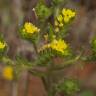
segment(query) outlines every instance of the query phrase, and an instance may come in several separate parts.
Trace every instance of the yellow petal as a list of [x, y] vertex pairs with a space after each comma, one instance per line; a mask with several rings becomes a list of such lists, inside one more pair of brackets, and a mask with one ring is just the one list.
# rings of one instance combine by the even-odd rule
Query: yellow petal
[[13, 78], [13, 68], [9, 66], [8, 66], [4, 68], [3, 71], [3, 77], [8, 80], [12, 80]]
[[55, 32], [59, 32], [59, 28], [57, 26], [55, 29]]
[[55, 26], [58, 26], [59, 24], [57, 20], [55, 20]]

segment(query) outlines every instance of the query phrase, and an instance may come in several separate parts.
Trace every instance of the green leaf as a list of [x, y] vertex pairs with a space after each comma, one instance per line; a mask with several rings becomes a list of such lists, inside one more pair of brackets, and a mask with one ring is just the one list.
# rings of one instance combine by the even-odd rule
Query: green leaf
[[53, 39], [54, 31], [53, 27], [49, 22], [48, 27], [48, 31], [49, 39], [50, 43]]

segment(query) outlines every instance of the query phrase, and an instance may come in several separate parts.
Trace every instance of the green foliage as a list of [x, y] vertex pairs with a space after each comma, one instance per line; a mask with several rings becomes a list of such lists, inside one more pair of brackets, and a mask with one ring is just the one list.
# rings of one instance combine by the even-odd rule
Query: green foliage
[[48, 32], [48, 37], [50, 38], [48, 38], [50, 42], [55, 38], [53, 38], [54, 32], [53, 26], [49, 23], [48, 26], [47, 30]]
[[63, 0], [52, 0], [52, 2], [54, 5], [58, 5], [63, 2], [65, 1]]
[[40, 53], [36, 62], [37, 65], [46, 66], [49, 64], [50, 64], [50, 62], [52, 59], [53, 55], [51, 51], [52, 50], [45, 49], [47, 50], [45, 50], [41, 52]]
[[3, 41], [4, 39], [2, 34], [0, 32], [0, 40]]
[[91, 47], [92, 55], [88, 57], [88, 60], [92, 60], [90, 61], [95, 60], [96, 60], [96, 38], [95, 36], [92, 40], [90, 46], [91, 44]]
[[[53, 6], [49, 7], [45, 4], [44, 0], [39, 0], [39, 1], [35, 8], [36, 12], [36, 14], [38, 17], [38, 22], [39, 27], [43, 27], [40, 29], [30, 22], [26, 21], [25, 24], [26, 25], [21, 26], [20, 30], [19, 31], [19, 35], [20, 35], [22, 39], [26, 40], [32, 43], [35, 51], [36, 51], [36, 59], [31, 62], [30, 62], [24, 58], [19, 55], [20, 56], [16, 56], [15, 60], [13, 60], [8, 57], [3, 56], [4, 55], [3, 52], [6, 52], [7, 46], [4, 49], [0, 50], [0, 55], [4, 57], [0, 58], [0, 61], [4, 62], [7, 66], [8, 65], [12, 66], [15, 72], [15, 76], [17, 79], [21, 71], [25, 70], [29, 71], [30, 69], [32, 73], [42, 77], [43, 76], [47, 78], [48, 79], [50, 79], [50, 77], [52, 77], [51, 73], [52, 71], [56, 71], [58, 69], [64, 69], [65, 67], [65, 65], [72, 64], [78, 60], [81, 56], [72, 56], [75, 54], [73, 54], [71, 49], [64, 39], [67, 35], [68, 33], [69, 27], [71, 23], [75, 17], [75, 11], [74, 11], [70, 9], [62, 8], [66, 10], [65, 11], [60, 8], [59, 4], [63, 4], [66, 0], [53, 0], [51, 5]], [[62, 92], [67, 95], [73, 95], [80, 90], [79, 82], [77, 80], [69, 79], [64, 79], [64, 81], [57, 84], [56, 88], [54, 87], [51, 88], [53, 90], [46, 90], [49, 92], [50, 96], [56, 96], [51, 94]], [[96, 61], [96, 38], [92, 40], [91, 45], [92, 50], [93, 54], [92, 54]], [[60, 66], [55, 66], [54, 61], [55, 60], [51, 60], [55, 57], [59, 57], [64, 58], [62, 59], [66, 61], [64, 62], [62, 62], [62, 64], [57, 64]], [[35, 67], [39, 67], [45, 67], [47, 68], [47, 72], [46, 73], [35, 70], [37, 71], [32, 70], [34, 66]], [[43, 33], [42, 34], [39, 32], [41, 30], [42, 32], [44, 31], [49, 34], [48, 35], [48, 40], [42, 42], [42, 38], [40, 38], [40, 36], [45, 34]], [[81, 96], [94, 96], [89, 91], [89, 93], [86, 91], [81, 94]], [[53, 20], [52, 24], [48, 23], [50, 22], [49, 17], [52, 16], [53, 16]], [[42, 45], [46, 45], [42, 47], [41, 46], [42, 51], [39, 51], [38, 44]], [[0, 35], [0, 41], [4, 43], [4, 40], [2, 35]], [[51, 86], [46, 86], [47, 85], [46, 83], [45, 87], [49, 87]], [[57, 25], [55, 24], [54, 23], [56, 23], [57, 20]], [[58, 29], [56, 33], [56, 28]], [[72, 18], [72, 19], [69, 18], [73, 17]], [[46, 88], [49, 89], [51, 89], [50, 88]], [[46, 22], [46, 27], [45, 25]], [[43, 83], [45, 84], [44, 81]], [[63, 14], [62, 12], [63, 10]], [[74, 12], [74, 16], [73, 14]], [[44, 28], [44, 30], [42, 29]], [[46, 46], [47, 44], [47, 48]], [[58, 61], [56, 62], [58, 63]], [[48, 80], [50, 81], [52, 80]], [[49, 83], [51, 82], [47, 82]]]
[[65, 24], [63, 28], [60, 29], [60, 32], [58, 32], [55, 34], [59, 37], [57, 38], [61, 38], [64, 39], [69, 33], [68, 32], [70, 24]]
[[45, 4], [44, 0], [39, 0], [39, 1], [36, 7], [35, 6], [36, 13], [39, 18], [40, 21], [46, 21], [44, 20], [48, 19], [48, 16], [49, 18], [52, 13], [52, 8], [47, 7]]
[[93, 38], [92, 42], [91, 40], [91, 45], [92, 51], [96, 53], [96, 38]]
[[64, 94], [69, 95], [71, 95], [75, 93], [76, 92], [80, 91], [79, 84], [77, 80], [69, 79], [65, 79], [64, 81], [59, 84], [58, 83], [57, 90], [59, 92], [64, 92]]

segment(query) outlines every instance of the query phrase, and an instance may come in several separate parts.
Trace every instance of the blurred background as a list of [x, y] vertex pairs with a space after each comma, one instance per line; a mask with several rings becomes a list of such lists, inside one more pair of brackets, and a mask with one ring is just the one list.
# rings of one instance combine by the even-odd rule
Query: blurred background
[[[8, 56], [13, 59], [14, 59], [16, 53], [19, 52], [23, 56], [31, 60], [32, 60], [35, 54], [33, 49], [31, 45], [27, 42], [23, 40], [21, 40], [18, 34], [18, 27], [26, 21], [30, 21], [34, 24], [39, 21], [36, 19], [34, 11], [32, 10], [36, 5], [38, 2], [38, 0], [0, 0], [0, 33], [2, 33], [3, 34], [5, 39], [9, 45]], [[75, 20], [71, 26], [70, 27], [69, 34], [66, 39], [72, 46], [74, 50], [78, 53], [78, 50], [82, 48], [85, 50], [85, 54], [89, 54], [89, 49], [90, 49], [89, 45], [91, 40], [94, 35], [96, 35], [96, 0], [68, 0], [68, 3], [63, 7], [67, 7], [78, 10], [77, 11], [77, 16]], [[26, 96], [45, 96], [46, 93], [43, 87], [44, 87], [40, 78], [32, 76], [26, 72], [24, 72], [19, 81], [18, 85], [18, 89], [19, 95], [17, 96], [25, 96], [24, 94], [24, 92], [26, 88], [26, 83], [30, 83], [29, 84], [27, 92], [28, 93]], [[11, 96], [12, 86], [11, 82], [6, 80], [1, 76], [0, 77], [0, 96]], [[84, 80], [84, 84], [96, 91], [96, 83], [94, 83], [96, 80], [96, 73], [93, 69], [89, 67], [89, 70], [91, 70], [91, 72]], [[65, 71], [69, 77], [72, 73], [75, 69], [70, 68], [70, 69], [72, 72], [71, 73], [65, 70]], [[51, 2], [51, 0], [45, 0], [47, 5], [50, 6]], [[2, 64], [0, 64], [0, 71], [2, 71]], [[27, 81], [27, 78], [29, 81], [30, 82], [25, 82]], [[31, 50], [28, 49], [32, 48], [31, 49]], [[86, 83], [87, 80], [87, 85]], [[27, 77], [28, 75], [28, 78]]]

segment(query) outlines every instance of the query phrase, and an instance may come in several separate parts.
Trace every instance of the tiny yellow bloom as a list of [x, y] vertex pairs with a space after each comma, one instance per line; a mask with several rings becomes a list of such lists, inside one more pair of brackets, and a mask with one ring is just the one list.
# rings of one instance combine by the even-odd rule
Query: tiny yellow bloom
[[6, 43], [2, 43], [0, 40], [0, 49], [4, 49], [6, 45]]
[[55, 26], [58, 26], [59, 24], [59, 23], [56, 19], [55, 21]]
[[56, 35], [53, 35], [53, 39], [57, 38], [56, 37]]
[[9, 66], [8, 66], [4, 68], [2, 74], [4, 78], [8, 80], [12, 80], [13, 78], [13, 68]]
[[64, 7], [62, 10], [62, 14], [65, 15], [66, 11], [66, 9]]
[[24, 29], [21, 31], [25, 32], [27, 30]]
[[64, 18], [64, 22], [67, 23], [70, 21], [70, 18], [66, 16]]
[[71, 18], [75, 16], [75, 12], [71, 11], [73, 10], [67, 9], [66, 14], [64, 15], [69, 15], [69, 18]]
[[63, 8], [62, 13], [64, 17], [62, 18], [64, 18], [64, 22], [67, 23], [69, 22], [71, 18], [75, 17], [76, 13], [70, 9], [67, 9]]
[[55, 32], [59, 32], [59, 28], [57, 26], [55, 29]]
[[57, 16], [57, 20], [60, 22], [64, 21], [63, 20], [63, 16], [62, 15], [58, 15], [60, 16]]
[[46, 34], [45, 36], [44, 34], [44, 39], [47, 40], [48, 40], [48, 34]]
[[60, 22], [59, 27], [63, 27], [63, 23], [61, 23]]
[[50, 48], [50, 44], [44, 44], [46, 45], [42, 45], [44, 46], [39, 49], [38, 48], [38, 52], [42, 51], [48, 48]]

